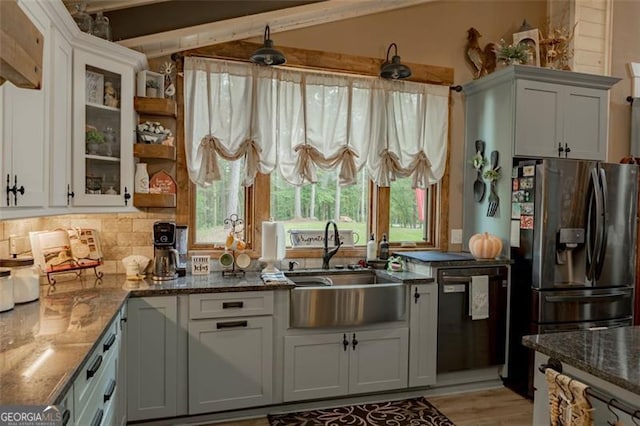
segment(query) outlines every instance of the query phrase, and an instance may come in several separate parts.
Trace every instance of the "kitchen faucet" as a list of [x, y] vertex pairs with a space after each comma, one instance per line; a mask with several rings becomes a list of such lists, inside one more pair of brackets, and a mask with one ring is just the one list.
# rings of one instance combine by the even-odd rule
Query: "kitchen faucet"
[[[329, 261], [338, 251], [342, 243], [339, 238], [338, 229], [337, 225], [334, 220], [330, 220], [326, 223], [324, 235], [323, 260], [322, 269], [329, 269]], [[328, 231], [330, 225], [333, 225], [334, 231], [334, 248], [330, 250], [328, 248]]]

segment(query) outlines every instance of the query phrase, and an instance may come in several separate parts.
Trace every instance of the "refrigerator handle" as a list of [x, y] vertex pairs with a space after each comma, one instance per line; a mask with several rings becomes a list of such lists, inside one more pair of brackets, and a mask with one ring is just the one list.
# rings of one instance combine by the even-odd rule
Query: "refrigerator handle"
[[601, 189], [600, 194], [602, 198], [602, 216], [600, 232], [601, 236], [601, 244], [597, 253], [596, 264], [595, 279], [598, 280], [602, 272], [606, 251], [608, 235], [608, 211], [607, 206], [608, 188], [605, 170], [599, 164], [600, 182]]
[[[587, 229], [587, 254], [589, 266], [587, 273], [588, 280], [595, 280], [595, 271], [601, 245], [602, 233], [601, 235], [602, 223], [602, 204], [601, 189], [599, 175], [597, 168], [593, 168], [590, 173], [591, 177], [592, 190], [589, 201], [589, 205]], [[595, 203], [595, 231], [592, 227], [592, 223], [594, 213], [593, 209]], [[595, 233], [595, 241], [593, 241], [592, 233]]]

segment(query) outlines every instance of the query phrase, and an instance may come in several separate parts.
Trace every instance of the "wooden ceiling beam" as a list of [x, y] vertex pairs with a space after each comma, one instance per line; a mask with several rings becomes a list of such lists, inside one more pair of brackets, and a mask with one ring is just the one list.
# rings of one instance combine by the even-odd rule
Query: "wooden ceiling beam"
[[[363, 75], [378, 76], [385, 58], [375, 58], [296, 48], [276, 46], [286, 57], [287, 61], [285, 66], [323, 70]], [[261, 44], [244, 41], [234, 41], [193, 49], [182, 52], [184, 56], [195, 56], [231, 59], [235, 60], [248, 61], [252, 53], [261, 46]], [[453, 68], [411, 63], [404, 63], [412, 69], [412, 76], [406, 80], [410, 81], [442, 85], [453, 85], [454, 73]]]
[[367, 15], [431, 2], [436, 0], [327, 0], [319, 2], [273, 11], [236, 18], [118, 41], [121, 45], [142, 52], [149, 58], [167, 55], [183, 50], [190, 49], [237, 40], [241, 40], [253, 37], [263, 37], [265, 25], [269, 24], [271, 34]]

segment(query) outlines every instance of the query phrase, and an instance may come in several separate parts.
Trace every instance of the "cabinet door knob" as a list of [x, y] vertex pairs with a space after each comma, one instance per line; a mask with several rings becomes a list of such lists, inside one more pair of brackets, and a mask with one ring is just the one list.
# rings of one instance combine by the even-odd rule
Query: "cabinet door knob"
[[561, 155], [564, 151], [564, 148], [563, 148], [561, 143], [559, 141], [558, 146], [558, 157], [561, 157]]
[[568, 155], [571, 151], [571, 149], [570, 146], [569, 148], [567, 143], [565, 143], [564, 151], [565, 153], [565, 157], [566, 159]]
[[353, 350], [355, 350], [358, 343], [358, 339], [357, 341], [355, 333], [353, 333], [352, 344]]
[[421, 296], [418, 292], [417, 286], [415, 289], [414, 296], [415, 304], [419, 303], [418, 302], [418, 300]]
[[344, 351], [347, 351], [349, 343], [346, 336], [346, 332], [345, 334], [343, 334], [343, 342]]
[[131, 198], [131, 194], [128, 191], [126, 186], [124, 189], [124, 194], [125, 206], [129, 205], [128, 204], [128, 200]]

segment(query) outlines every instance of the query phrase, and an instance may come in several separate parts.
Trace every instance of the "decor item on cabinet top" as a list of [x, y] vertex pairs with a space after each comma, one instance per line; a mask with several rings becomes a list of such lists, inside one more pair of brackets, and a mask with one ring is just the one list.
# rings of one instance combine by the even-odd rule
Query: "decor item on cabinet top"
[[540, 66], [539, 37], [539, 32], [537, 28], [533, 28], [525, 19], [517, 32], [513, 34], [513, 45], [521, 45], [526, 48], [527, 56], [526, 64], [531, 65]]
[[499, 255], [502, 249], [502, 240], [494, 235], [485, 232], [480, 234], [474, 234], [469, 240], [469, 249], [472, 255], [477, 259], [494, 259]]
[[111, 28], [109, 20], [106, 16], [104, 16], [102, 11], [98, 11], [94, 20], [92, 34], [97, 37], [110, 41], [112, 40], [111, 32]]
[[170, 174], [163, 170], [160, 170], [151, 177], [149, 181], [149, 193], [153, 193], [176, 194], [176, 183]]
[[495, 43], [487, 43], [484, 48], [480, 48], [479, 40], [482, 36], [477, 29], [470, 27], [467, 32], [466, 59], [472, 66], [474, 69], [474, 79], [478, 78], [491, 73], [495, 71], [496, 61]]
[[501, 39], [499, 44], [496, 50], [496, 57], [499, 62], [507, 66], [513, 64], [526, 64], [528, 57], [528, 47], [524, 44], [509, 44], [507, 45], [504, 39]]
[[547, 31], [541, 30], [540, 48], [541, 52], [541, 58], [544, 62], [543, 66], [547, 68], [566, 70], [571, 70], [569, 62], [573, 56], [574, 51], [571, 45], [575, 32], [576, 24], [570, 30], [563, 27], [557, 28], [549, 28]]
[[146, 121], [137, 125], [137, 133], [138, 143], [155, 144], [160, 144], [173, 146], [173, 136], [171, 130], [163, 126], [158, 122], [152, 122]]
[[104, 83], [104, 105], [109, 107], [116, 108], [119, 106], [119, 101], [117, 92], [112, 82], [108, 81]]

